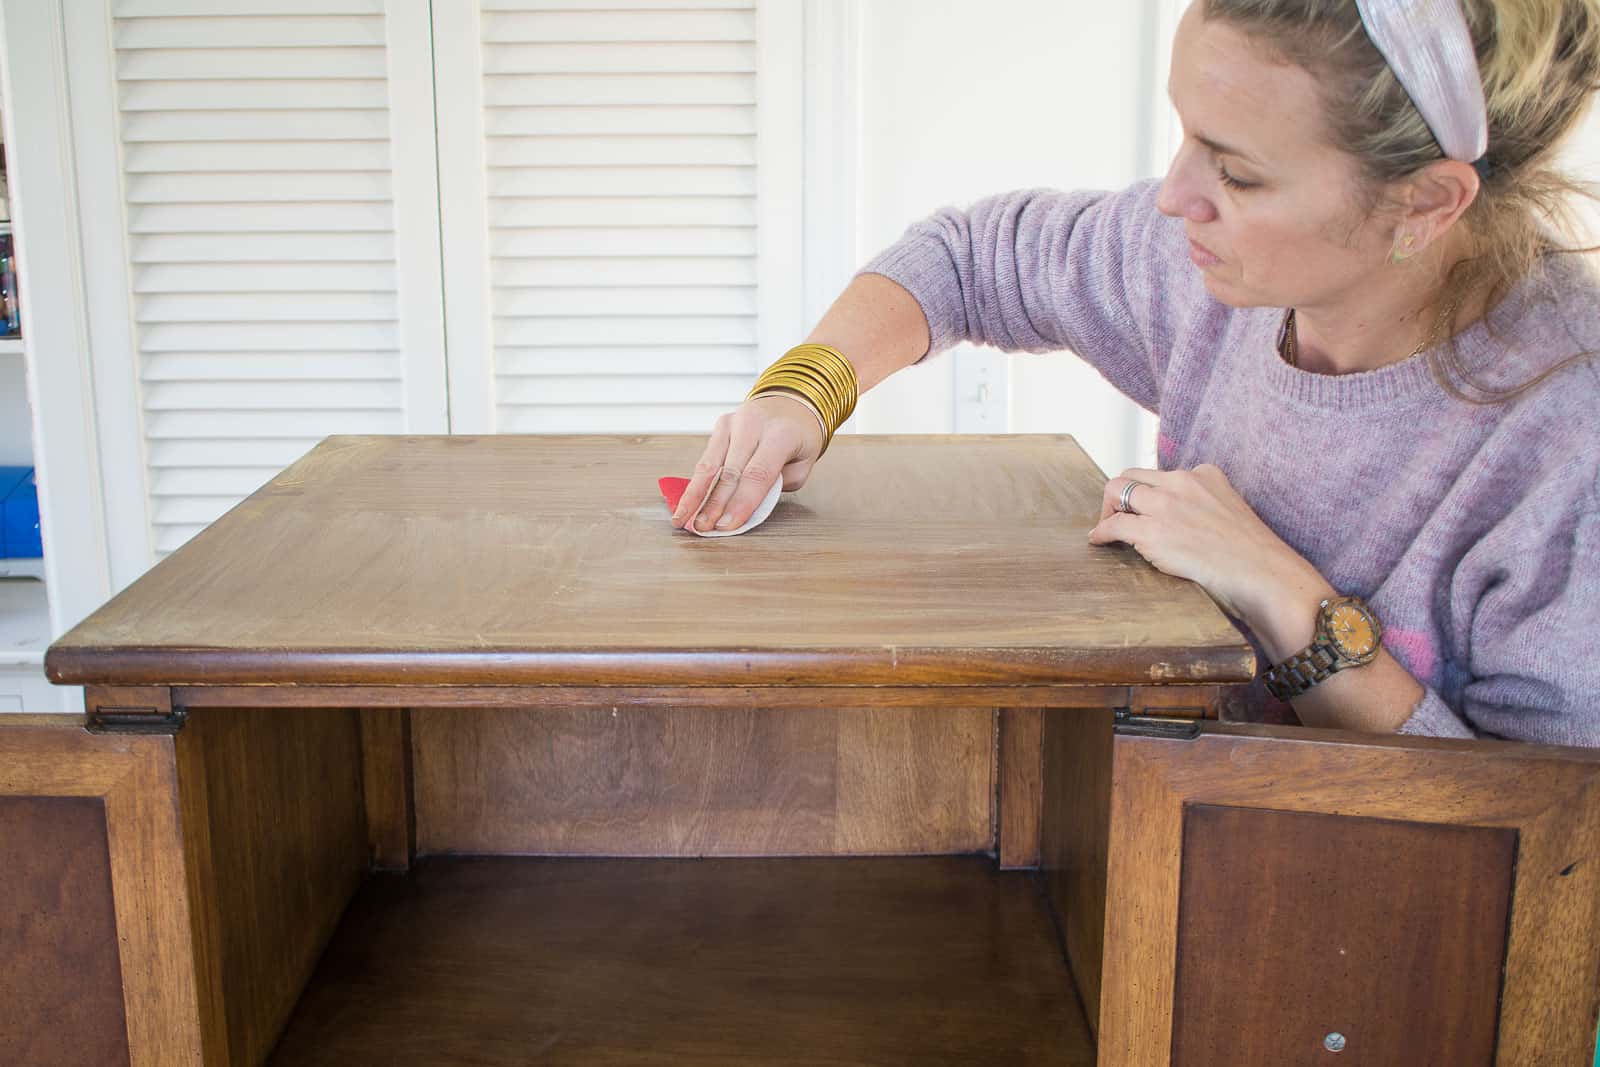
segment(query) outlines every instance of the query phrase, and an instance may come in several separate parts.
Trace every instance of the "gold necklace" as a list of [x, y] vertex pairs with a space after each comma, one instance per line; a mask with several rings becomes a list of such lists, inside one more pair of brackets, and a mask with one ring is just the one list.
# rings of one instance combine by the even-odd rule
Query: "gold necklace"
[[[1283, 334], [1279, 347], [1280, 356], [1289, 366], [1298, 368], [1296, 317], [1296, 309], [1291, 308], [1286, 317]], [[1458, 297], [1446, 307], [1443, 313], [1435, 322], [1423, 340], [1409, 355], [1408, 359], [1420, 354], [1433, 345], [1442, 328], [1448, 330], [1458, 312], [1461, 302]]]

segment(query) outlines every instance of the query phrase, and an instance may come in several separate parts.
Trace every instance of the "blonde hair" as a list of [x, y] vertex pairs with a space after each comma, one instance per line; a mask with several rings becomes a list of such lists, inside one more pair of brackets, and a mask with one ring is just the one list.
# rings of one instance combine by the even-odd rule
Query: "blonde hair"
[[[1460, 0], [1474, 41], [1485, 91], [1489, 136], [1480, 192], [1462, 219], [1471, 237], [1472, 254], [1453, 268], [1445, 287], [1486, 286], [1491, 308], [1544, 257], [1557, 252], [1586, 251], [1555, 242], [1575, 235], [1574, 199], [1596, 194], [1558, 169], [1553, 157], [1580, 121], [1600, 81], [1600, 0]], [[1204, 17], [1226, 21], [1266, 44], [1276, 55], [1317, 75], [1325, 89], [1325, 118], [1337, 146], [1359, 160], [1373, 208], [1377, 191], [1444, 157], [1428, 126], [1366, 33], [1354, 0], [1201, 0]], [[1487, 404], [1514, 396], [1591, 353], [1575, 355], [1515, 388], [1497, 391], [1475, 382], [1449, 344], [1431, 349], [1428, 356], [1435, 378], [1458, 399]]]

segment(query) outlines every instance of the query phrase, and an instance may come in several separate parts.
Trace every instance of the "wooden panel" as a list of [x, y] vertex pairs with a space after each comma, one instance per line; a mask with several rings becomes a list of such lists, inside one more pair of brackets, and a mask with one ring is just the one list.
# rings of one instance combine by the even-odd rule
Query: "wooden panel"
[[[1593, 1053], [1595, 1023], [1600, 1007], [1600, 815], [1600, 751], [1525, 745], [1357, 735], [1330, 731], [1207, 724], [1192, 742], [1120, 735], [1115, 741], [1105, 943], [1099, 1032], [1102, 1062], [1107, 1067], [1151, 1067], [1168, 1064], [1173, 1045], [1182, 814], [1185, 804], [1204, 804], [1515, 830], [1519, 841], [1495, 1055], [1497, 1064], [1584, 1063]], [[1252, 1050], [1241, 1042], [1232, 1055], [1250, 1063]]]
[[1042, 802], [1042, 711], [1030, 708], [1006, 708], [999, 713], [997, 853], [1002, 869], [1032, 868], [1039, 864], [1040, 809]]
[[1082, 537], [1098, 518], [1103, 478], [1075, 442], [1062, 437], [841, 438], [830, 451], [823, 474], [786, 499], [763, 528], [739, 539], [707, 540], [671, 530], [654, 482], [660, 474], [689, 471], [704, 442], [696, 437], [339, 437], [329, 439], [57, 642], [46, 657], [54, 681], [181, 684], [646, 685], [955, 685], [1213, 683], [1249, 680], [1256, 665], [1248, 644], [1196, 586], [1157, 572], [1126, 547], [1093, 547]]
[[1173, 1061], [1175, 1067], [1273, 1067], [1323, 1058], [1330, 1034], [1343, 1038], [1341, 1065], [1439, 1064], [1492, 1065], [1516, 841], [1513, 829], [1431, 825], [1341, 816], [1265, 811], [1202, 804], [1186, 807], [1179, 911]]
[[[186, 827], [179, 799], [174, 740], [171, 736], [93, 735], [85, 732], [83, 716], [8, 716], [0, 722], [0, 796], [99, 797], [103, 803], [130, 1062], [133, 1067], [188, 1067], [227, 1063], [227, 1049], [217, 1043], [218, 1032], [203, 1021], [214, 1010], [196, 955], [194, 892], [186, 877]], [[16, 1015], [9, 1006], [0, 1019], [26, 1027], [35, 1023]], [[8, 958], [7, 971], [18, 964]]]
[[415, 853], [415, 825], [411, 723], [409, 709], [365, 709], [360, 712], [363, 782], [366, 818], [373, 865], [378, 868], [402, 870], [408, 868]]
[[516, 1065], [764, 1064], [786, 1067], [879, 1067], [894, 1064], [991, 1064], [1087, 1067], [1096, 1060], [1064, 966], [1052, 943], [1048, 916], [1030, 875], [998, 872], [985, 857], [903, 859], [707, 860], [422, 859], [409, 875], [376, 875], [358, 896], [272, 1061], [274, 1065], [435, 1064]]
[[1047, 890], [1091, 1028], [1099, 1027], [1110, 821], [1113, 714], [1108, 710], [1099, 713], [1047, 712], [1043, 725], [1043, 804], [1041, 818], [1041, 866]]
[[992, 849], [993, 715], [986, 708], [920, 714], [913, 709], [707, 710], [622, 709], [414, 711], [418, 851], [423, 852], [643, 855], [780, 855], [967, 852]]
[[691, 686], [660, 687], [528, 686], [443, 686], [409, 687], [400, 684], [385, 686], [288, 685], [282, 686], [198, 686], [173, 689], [173, 700], [182, 707], [347, 707], [380, 708], [433, 707], [475, 708], [496, 707], [612, 708], [621, 706], [751, 708], [879, 707], [964, 708], [999, 705], [1063, 708], [1107, 708], [1128, 706], [1128, 686], [1027, 685], [1009, 686]]
[[0, 961], [0, 1005], [0, 1063], [48, 1067], [77, 1067], [86, 1063], [114, 1067], [130, 1063], [103, 801], [92, 797], [0, 797]]
[[197, 765], [203, 769], [210, 836], [217, 968], [226, 998], [225, 1008], [230, 1056], [236, 1064], [258, 1064], [270, 1049], [369, 863], [362, 797], [359, 713], [339, 710], [208, 709], [193, 714], [179, 741], [196, 749]]

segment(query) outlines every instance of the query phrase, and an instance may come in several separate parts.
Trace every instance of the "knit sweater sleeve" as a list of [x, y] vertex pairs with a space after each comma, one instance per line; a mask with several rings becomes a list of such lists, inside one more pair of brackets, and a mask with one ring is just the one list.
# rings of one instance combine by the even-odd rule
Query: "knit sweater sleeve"
[[1158, 408], [1163, 361], [1156, 355], [1170, 347], [1160, 342], [1163, 288], [1155, 283], [1162, 255], [1155, 245], [1172, 236], [1155, 206], [1158, 183], [1144, 182], [1117, 193], [1026, 190], [984, 199], [966, 210], [946, 209], [912, 226], [901, 240], [870, 261], [862, 273], [881, 273], [905, 287], [920, 304], [930, 327], [929, 356], [965, 340], [1009, 351], [1037, 352], [1070, 349], [1093, 365], [1124, 394], [1151, 411]]
[[[1577, 746], [1600, 746], [1600, 657], [1593, 654], [1594, 634], [1600, 631], [1600, 490], [1590, 455], [1586, 471], [1568, 468], [1532, 483], [1521, 500], [1465, 555], [1450, 580], [1453, 662], [1446, 661], [1442, 690], [1430, 687], [1400, 731], [1407, 734], [1467, 737], [1481, 735]], [[1566, 501], [1557, 494], [1560, 487], [1570, 487]]]

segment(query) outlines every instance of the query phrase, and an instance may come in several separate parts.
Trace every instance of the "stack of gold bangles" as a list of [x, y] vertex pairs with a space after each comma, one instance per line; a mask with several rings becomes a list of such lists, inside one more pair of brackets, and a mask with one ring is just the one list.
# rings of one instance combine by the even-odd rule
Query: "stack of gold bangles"
[[822, 427], [824, 440], [822, 450], [825, 454], [835, 432], [852, 414], [858, 398], [858, 381], [853, 367], [843, 355], [833, 348], [815, 344], [802, 344], [793, 348], [762, 373], [748, 395], [746, 400], [781, 395], [800, 400], [810, 408]]

